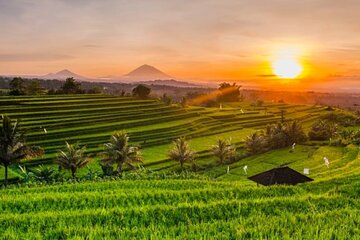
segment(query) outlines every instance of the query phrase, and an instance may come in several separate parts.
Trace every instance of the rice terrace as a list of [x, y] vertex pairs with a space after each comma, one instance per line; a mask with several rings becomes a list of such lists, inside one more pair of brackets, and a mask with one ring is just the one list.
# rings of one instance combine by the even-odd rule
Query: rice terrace
[[358, 33], [354, 30], [359, 20], [360, 3], [354, 1], [243, 1], [159, 1], [63, 1], [0, 0], [0, 94], [0, 239], [262, 239], [360, 239], [360, 106]]
[[[223, 104], [222, 109], [212, 107], [192, 107], [182, 108], [176, 105], [166, 105], [160, 101], [102, 95], [60, 95], [56, 96], [36, 96], [2, 97], [1, 113], [7, 113], [12, 119], [21, 119], [21, 124], [27, 133], [27, 144], [44, 147], [45, 155], [23, 161], [22, 166], [29, 170], [52, 165], [58, 149], [63, 149], [65, 140], [71, 143], [79, 142], [87, 146], [86, 152], [95, 157], [92, 163], [78, 173], [84, 178], [92, 176], [88, 171], [102, 172], [95, 155], [103, 149], [103, 145], [114, 131], [126, 129], [133, 144], [140, 145], [144, 160], [142, 166], [150, 171], [148, 176], [142, 172], [124, 173], [126, 180], [93, 179], [76, 184], [72, 182], [44, 186], [28, 183], [25, 187], [5, 189], [1, 193], [2, 235], [11, 238], [39, 238], [43, 236], [50, 238], [85, 237], [101, 238], [106, 237], [155, 238], [163, 236], [170, 238], [196, 238], [197, 234], [205, 232], [204, 238], [258, 238], [282, 235], [291, 238], [304, 238], [314, 236], [329, 238], [336, 236], [346, 239], [359, 233], [356, 229], [359, 223], [358, 178], [360, 163], [359, 147], [355, 145], [331, 146], [325, 143], [297, 145], [292, 152], [290, 147], [242, 158], [241, 160], [219, 165], [211, 150], [218, 138], [231, 138], [239, 153], [244, 151], [244, 139], [251, 133], [281, 120], [281, 111], [286, 109], [285, 121], [299, 120], [308, 129], [320, 116], [328, 114], [326, 107], [287, 104], [283, 103], [264, 103], [260, 108], [246, 102]], [[249, 176], [285, 164], [301, 172], [305, 168], [311, 168], [310, 176], [316, 179], [314, 183], [293, 187], [258, 187], [246, 178]], [[188, 173], [165, 176], [178, 170], [178, 164], [166, 156], [171, 146], [171, 141], [182, 136], [188, 137], [192, 148], [198, 152], [197, 163], [199, 177]], [[21, 178], [21, 172], [15, 164], [9, 171], [10, 178]], [[322, 160], [323, 156], [331, 157], [331, 169], [326, 168]], [[328, 221], [332, 218], [340, 222], [333, 229]], [[249, 166], [247, 175], [243, 169], [245, 165]], [[325, 231], [313, 227], [322, 226]], [[106, 229], [102, 224], [106, 221]], [[184, 231], [180, 236], [178, 231]]]

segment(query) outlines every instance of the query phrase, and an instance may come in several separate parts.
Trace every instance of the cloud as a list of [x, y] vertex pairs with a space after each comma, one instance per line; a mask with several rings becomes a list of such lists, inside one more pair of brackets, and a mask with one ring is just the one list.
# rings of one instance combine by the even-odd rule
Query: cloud
[[258, 75], [257, 76], [257, 77], [266, 78], [271, 78], [278, 77], [274, 74], [260, 74]]
[[103, 46], [102, 45], [92, 44], [86, 44], [81, 47], [88, 48], [102, 48]]
[[30, 54], [0, 54], [0, 62], [17, 62], [36, 61], [54, 61], [71, 59], [75, 58], [73, 56], [61, 54], [37, 53], [32, 53]]

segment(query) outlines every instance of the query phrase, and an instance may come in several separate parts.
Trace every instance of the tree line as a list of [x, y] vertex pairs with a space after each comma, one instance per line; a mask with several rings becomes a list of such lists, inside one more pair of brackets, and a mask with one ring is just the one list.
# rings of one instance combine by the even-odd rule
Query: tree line
[[[59, 89], [50, 89], [48, 90], [41, 86], [40, 80], [32, 80], [26, 81], [20, 77], [15, 77], [10, 81], [9, 86], [9, 95], [15, 96], [24, 95], [39, 95], [46, 94], [50, 95], [59, 94], [99, 94], [103, 93], [103, 89], [97, 86], [87, 90], [83, 89], [81, 82], [77, 81], [73, 78], [67, 78]], [[147, 99], [150, 95], [151, 89], [144, 85], [140, 84], [132, 89], [132, 95], [143, 99]], [[124, 91], [120, 92], [120, 96], [125, 96], [127, 92]]]

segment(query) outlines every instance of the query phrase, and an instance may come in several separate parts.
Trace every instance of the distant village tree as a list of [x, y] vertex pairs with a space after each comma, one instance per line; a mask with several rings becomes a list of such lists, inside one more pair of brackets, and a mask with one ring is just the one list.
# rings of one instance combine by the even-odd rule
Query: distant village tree
[[44, 92], [44, 88], [41, 86], [40, 81], [36, 80], [32, 80], [32, 82], [31, 80], [26, 88], [26, 93], [30, 95], [38, 95], [43, 93]]
[[84, 93], [84, 91], [81, 87], [81, 83], [76, 81], [72, 76], [71, 78], [67, 78], [65, 82], [61, 88], [61, 89], [60, 93], [65, 94], [79, 94]]
[[149, 95], [151, 91], [152, 90], [148, 87], [145, 86], [141, 84], [139, 85], [132, 90], [132, 92], [133, 96], [137, 96], [138, 97], [144, 99], [148, 98]]
[[160, 97], [160, 101], [161, 101], [167, 105], [171, 105], [172, 103], [172, 98], [170, 97], [165, 93]]
[[86, 93], [91, 94], [102, 94], [103, 92], [103, 91], [99, 86], [95, 86], [90, 89], [86, 91], [88, 92]]
[[11, 80], [9, 84], [10, 90], [9, 95], [17, 96], [18, 95], [24, 95], [26, 94], [26, 90], [25, 81], [20, 77], [16, 77]]
[[182, 97], [180, 104], [182, 108], [186, 108], [188, 106], [188, 102], [186, 97], [184, 97], [186, 96]]
[[225, 83], [221, 83], [218, 89], [220, 92], [220, 93], [217, 98], [218, 102], [234, 102], [239, 101], [241, 97], [240, 92], [241, 85], [236, 85], [236, 83], [231, 84], [229, 83], [223, 82]]

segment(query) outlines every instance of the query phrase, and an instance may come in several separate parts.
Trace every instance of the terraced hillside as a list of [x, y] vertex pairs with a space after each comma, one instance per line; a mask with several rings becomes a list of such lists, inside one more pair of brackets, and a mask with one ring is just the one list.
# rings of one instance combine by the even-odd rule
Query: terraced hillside
[[[63, 148], [65, 140], [72, 143], [78, 141], [82, 144], [87, 144], [88, 152], [94, 154], [101, 151], [103, 143], [107, 141], [112, 132], [124, 129], [128, 130], [132, 142], [140, 145], [145, 159], [145, 165], [155, 170], [174, 168], [175, 163], [170, 161], [167, 156], [171, 141], [181, 136], [185, 136], [191, 140], [191, 146], [200, 153], [200, 157], [207, 158], [212, 144], [219, 138], [229, 138], [241, 148], [243, 138], [255, 129], [261, 128], [270, 123], [278, 121], [281, 117], [281, 111], [284, 110], [285, 120], [297, 119], [302, 120], [307, 126], [325, 110], [321, 107], [313, 106], [291, 105], [280, 103], [269, 103], [257, 108], [246, 102], [224, 105], [222, 109], [216, 108], [192, 107], [183, 109], [175, 105], [169, 106], [155, 100], [141, 100], [128, 97], [118, 97], [103, 95], [68, 95], [66, 96], [18, 97], [0, 97], [0, 114], [7, 114], [14, 119], [20, 119], [23, 127], [27, 132], [27, 140], [29, 144], [43, 147], [46, 153], [42, 158], [29, 160], [24, 163], [29, 167], [41, 164], [50, 164], [55, 157], [57, 150]], [[9, 176], [16, 177], [16, 171], [14, 167]]]
[[0, 232], [3, 239], [359, 239], [360, 210], [360, 174], [354, 174], [349, 178], [337, 178], [291, 187], [278, 186], [272, 187], [259, 187], [245, 186], [240, 182], [232, 182], [199, 180], [130, 180], [81, 183], [39, 187], [0, 190]]
[[[99, 179], [95, 181], [64, 183], [47, 186], [28, 185], [21, 187], [14, 185], [0, 190], [0, 239], [7, 239], [359, 239], [360, 233], [360, 148], [352, 144], [345, 147], [297, 145], [293, 152], [286, 148], [244, 158], [237, 162], [220, 167], [210, 153], [210, 147], [219, 138], [231, 138], [241, 151], [243, 139], [250, 133], [280, 119], [283, 113], [286, 120], [299, 119], [307, 127], [325, 111], [322, 107], [270, 103], [257, 108], [246, 102], [223, 105], [223, 109], [195, 107], [183, 109], [174, 105], [168, 106], [154, 100], [139, 100], [128, 97], [117, 97], [101, 95], [83, 95], [78, 96], [61, 96], [0, 98], [1, 114], [7, 114], [14, 118], [19, 118], [27, 131], [28, 143], [45, 147], [46, 154], [43, 158], [26, 160], [26, 165], [30, 167], [40, 164], [50, 164], [58, 149], [62, 147], [65, 140], [72, 142], [79, 141], [88, 146], [89, 153], [95, 154], [100, 151], [112, 132], [116, 130], [126, 129], [130, 134], [132, 142], [141, 145], [146, 168], [156, 170], [161, 173], [176, 169], [177, 164], [169, 160], [166, 154], [170, 147], [171, 140], [181, 136], [188, 136], [192, 148], [198, 150], [201, 179], [129, 180], [119, 180]], [[309, 167], [314, 182], [292, 186], [259, 187], [246, 178], [250, 175], [281, 165], [285, 164], [299, 171]], [[330, 159], [330, 168], [326, 167], [323, 162], [324, 155]], [[16, 177], [18, 172], [14, 167], [11, 176]], [[217, 179], [213, 180], [204, 179], [204, 174]], [[243, 170], [243, 165], [248, 165], [248, 175]], [[92, 168], [98, 167], [95, 158]]]
[[[349, 145], [345, 147], [323, 146], [316, 146], [298, 145], [293, 152], [286, 148], [270, 151], [266, 153], [245, 158], [238, 162], [224, 166], [218, 166], [211, 169], [207, 169], [204, 173], [222, 180], [240, 181], [246, 185], [251, 184], [247, 178], [247, 177], [270, 169], [282, 165], [286, 165], [302, 173], [304, 168], [308, 168], [310, 172], [308, 176], [312, 178], [316, 181], [323, 181], [331, 178], [346, 177], [350, 177], [354, 174], [360, 174], [360, 150], [359, 146], [353, 145]], [[325, 156], [328, 158], [330, 162], [329, 169], [325, 166], [323, 158]], [[248, 165], [247, 174], [244, 173], [243, 166]], [[225, 171], [228, 165], [230, 169], [230, 172]]]

